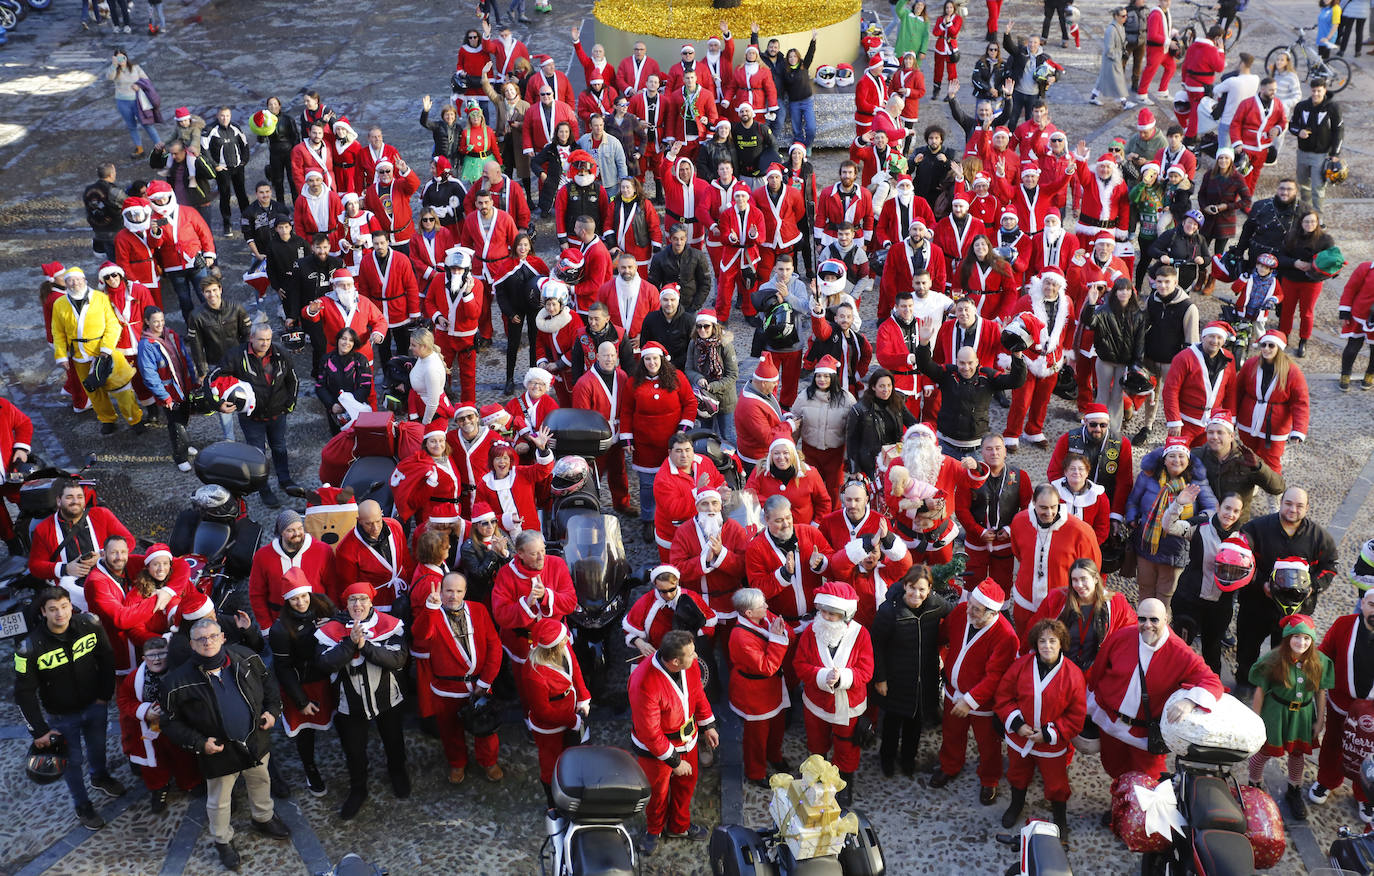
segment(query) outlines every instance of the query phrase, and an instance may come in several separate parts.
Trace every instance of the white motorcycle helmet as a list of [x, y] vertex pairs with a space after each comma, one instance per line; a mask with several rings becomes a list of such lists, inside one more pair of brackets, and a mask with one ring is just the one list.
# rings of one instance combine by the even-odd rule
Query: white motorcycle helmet
[[855, 81], [855, 71], [853, 66], [848, 63], [841, 63], [836, 66], [835, 86], [842, 87], [852, 86]]
[[826, 259], [820, 265], [817, 272], [818, 282], [818, 289], [826, 296], [838, 294], [844, 291], [846, 287], [846, 272], [844, 263], [837, 259]]
[[1065, 16], [1070, 25], [1076, 25], [1080, 23], [1081, 17], [1081, 12], [1076, 5], [1069, 5], [1065, 10]]
[[571, 297], [570, 291], [567, 285], [558, 279], [545, 277], [538, 280], [541, 301], [546, 301], [552, 299], [558, 300], [566, 310]]
[[837, 70], [835, 66], [826, 64], [817, 68], [814, 79], [817, 85], [823, 88], [834, 88], [836, 84]]
[[450, 288], [455, 291], [461, 289], [471, 274], [473, 250], [465, 247], [456, 246], [449, 249], [445, 254], [444, 265], [449, 274]]

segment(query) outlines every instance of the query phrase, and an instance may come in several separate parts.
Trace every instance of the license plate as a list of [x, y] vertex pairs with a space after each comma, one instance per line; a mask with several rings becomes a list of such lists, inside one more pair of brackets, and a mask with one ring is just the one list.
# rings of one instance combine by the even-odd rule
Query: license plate
[[27, 632], [27, 625], [23, 611], [0, 615], [0, 638], [5, 638], [22, 635]]

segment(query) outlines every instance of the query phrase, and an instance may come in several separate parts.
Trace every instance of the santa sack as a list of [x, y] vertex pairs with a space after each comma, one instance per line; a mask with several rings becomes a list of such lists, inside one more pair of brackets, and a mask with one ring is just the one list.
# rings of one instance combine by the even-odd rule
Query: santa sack
[[[1147, 830], [1147, 814], [1135, 789], [1140, 788], [1152, 794], [1162, 793], [1158, 780], [1141, 771], [1131, 771], [1120, 776], [1112, 783], [1112, 828], [1132, 852], [1164, 852], [1173, 845], [1168, 827], [1161, 833]], [[1173, 793], [1172, 783], [1166, 782], [1162, 789], [1169, 794]]]
[[1282, 818], [1276, 803], [1268, 793], [1260, 788], [1244, 785], [1240, 789], [1242, 806], [1245, 813], [1247, 824], [1246, 832], [1253, 848], [1255, 868], [1266, 869], [1275, 866], [1282, 857], [1286, 847], [1286, 835]]
[[396, 459], [406, 459], [423, 449], [425, 426], [416, 421], [403, 421], [397, 424]]
[[1345, 719], [1341, 737], [1342, 753], [1342, 767], [1344, 775], [1354, 783], [1359, 783], [1361, 779], [1361, 766], [1366, 757], [1374, 751], [1374, 701], [1362, 699], [1353, 701]]
[[1229, 694], [1223, 694], [1211, 710], [1198, 706], [1174, 723], [1168, 719], [1169, 712], [1175, 704], [1187, 698], [1185, 690], [1181, 689], [1172, 694], [1166, 702], [1160, 726], [1162, 737], [1172, 753], [1186, 756], [1191, 746], [1228, 750], [1237, 753], [1237, 761], [1255, 753], [1266, 743], [1266, 731], [1262, 718], [1247, 706]]
[[319, 478], [322, 483], [340, 483], [355, 459], [354, 448], [354, 437], [351, 429], [345, 429], [332, 437], [322, 448], [319, 469]]

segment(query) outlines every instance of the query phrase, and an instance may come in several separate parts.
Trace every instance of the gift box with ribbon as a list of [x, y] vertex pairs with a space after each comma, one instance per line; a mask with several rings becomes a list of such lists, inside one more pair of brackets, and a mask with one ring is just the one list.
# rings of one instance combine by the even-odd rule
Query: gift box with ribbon
[[801, 778], [775, 774], [770, 780], [772, 795], [769, 810], [780, 837], [789, 845], [795, 858], [800, 859], [835, 854], [843, 847], [845, 835], [858, 833], [858, 819], [852, 814], [844, 815], [835, 795], [846, 785], [835, 767], [819, 755], [812, 755], [800, 766]]

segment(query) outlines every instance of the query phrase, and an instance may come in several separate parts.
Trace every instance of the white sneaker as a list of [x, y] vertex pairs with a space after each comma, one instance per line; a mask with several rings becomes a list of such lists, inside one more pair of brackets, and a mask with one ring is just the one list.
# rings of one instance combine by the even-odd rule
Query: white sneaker
[[1151, 97], [1147, 94], [1136, 94], [1135, 99], [1136, 103], [1143, 105], [1147, 105], [1152, 102]]
[[1100, 97], [1095, 93], [1094, 93], [1089, 96], [1088, 100], [1090, 104], [1097, 106], [1102, 106], [1103, 103]]
[[132, 32], [130, 25], [124, 25], [121, 31], [125, 34], [129, 34]]
[[1123, 110], [1127, 110], [1135, 107], [1137, 104], [1134, 100], [1126, 99], [1122, 99], [1121, 105]]
[[1307, 795], [1309, 802], [1318, 805], [1323, 805], [1329, 800], [1330, 790], [1316, 781], [1309, 787]]
[[183, 472], [190, 472], [192, 469], [192, 464], [188, 461], [186, 462], [182, 462], [177, 465], [178, 469]]
[[198, 449], [193, 446], [188, 446], [187, 453], [189, 457], [194, 458], [198, 453]]
[[1172, 101], [1172, 97], [1170, 93], [1166, 91], [1159, 91], [1154, 96], [1156, 100], [1164, 103], [1168, 103]]

